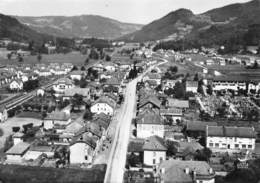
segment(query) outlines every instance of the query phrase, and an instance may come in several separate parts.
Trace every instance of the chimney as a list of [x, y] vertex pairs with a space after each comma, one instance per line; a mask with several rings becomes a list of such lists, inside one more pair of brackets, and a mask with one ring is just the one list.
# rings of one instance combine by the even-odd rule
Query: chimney
[[165, 168], [161, 168], [161, 174], [165, 174]]
[[185, 173], [188, 174], [189, 174], [189, 168], [187, 166], [185, 169]]
[[210, 175], [211, 174], [213, 174], [213, 169], [211, 167], [209, 170]]

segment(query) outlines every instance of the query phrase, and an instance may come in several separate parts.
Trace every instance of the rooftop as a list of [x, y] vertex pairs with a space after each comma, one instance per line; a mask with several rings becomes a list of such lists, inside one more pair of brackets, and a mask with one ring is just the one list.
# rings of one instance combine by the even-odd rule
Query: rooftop
[[30, 146], [31, 145], [25, 142], [21, 142], [11, 147], [6, 153], [6, 154], [13, 155], [23, 155], [29, 148]]
[[189, 108], [189, 101], [187, 100], [181, 100], [170, 98], [168, 98], [168, 103], [169, 107], [182, 108]]
[[167, 147], [166, 147], [163, 139], [157, 136], [152, 136], [148, 138], [145, 141], [145, 142], [143, 146], [143, 150], [146, 151], [167, 151]]
[[207, 129], [207, 136], [216, 137], [232, 137], [249, 138], [255, 138], [256, 134], [255, 133], [255, 129], [252, 127], [237, 127], [219, 126], [208, 126]]

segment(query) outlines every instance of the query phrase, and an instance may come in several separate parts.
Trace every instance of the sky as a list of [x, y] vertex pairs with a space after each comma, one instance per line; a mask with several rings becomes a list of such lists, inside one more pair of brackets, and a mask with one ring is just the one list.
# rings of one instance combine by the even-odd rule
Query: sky
[[87, 14], [99, 15], [115, 19], [124, 22], [145, 24], [149, 23], [154, 20], [158, 19], [164, 16], [170, 12], [176, 10], [180, 8], [186, 8], [191, 10], [196, 14], [204, 12], [211, 9], [234, 3], [241, 3], [250, 1], [248, 0], [0, 0], [0, 13], [8, 15], [31, 16], [58, 15], [62, 15], [69, 16]]

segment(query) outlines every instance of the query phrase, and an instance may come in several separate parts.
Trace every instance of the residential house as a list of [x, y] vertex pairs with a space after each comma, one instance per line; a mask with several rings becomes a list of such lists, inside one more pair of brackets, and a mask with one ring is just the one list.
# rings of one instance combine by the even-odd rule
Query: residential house
[[83, 98], [84, 99], [90, 99], [90, 89], [88, 88], [80, 88], [77, 87], [73, 88], [69, 88], [65, 90], [64, 91], [63, 97], [62, 95], [63, 100], [68, 100], [72, 99], [75, 94], [81, 95]]
[[224, 76], [214, 77], [213, 80], [213, 90], [215, 91], [226, 90], [230, 89], [231, 90], [238, 91], [240, 89], [246, 90], [247, 81], [248, 82], [249, 82], [248, 78], [247, 78], [243, 76], [234, 76], [228, 75], [230, 76]]
[[174, 80], [166, 79], [168, 80], [164, 80], [162, 83], [162, 89], [165, 90], [169, 89], [170, 88], [174, 88], [175, 84], [180, 81], [182, 80], [177, 79], [179, 80]]
[[29, 149], [30, 148], [30, 144], [29, 144], [25, 142], [21, 142], [13, 146], [5, 153], [6, 155], [6, 163], [11, 163], [9, 164], [16, 163], [22, 163], [23, 159], [23, 158], [25, 154]]
[[143, 162], [145, 165], [152, 166], [156, 165], [160, 163], [166, 159], [166, 154], [167, 148], [165, 144], [163, 139], [157, 136], [151, 136], [145, 140], [145, 142], [143, 146], [143, 151], [144, 153], [143, 158]]
[[167, 109], [160, 109], [160, 115], [164, 118], [162, 119], [168, 120], [172, 120], [172, 123], [175, 124], [179, 121], [180, 122], [182, 120], [183, 114], [182, 110], [178, 108], [169, 108]]
[[159, 113], [159, 111], [161, 106], [161, 102], [156, 96], [152, 95], [148, 96], [142, 97], [140, 97], [140, 100], [138, 105], [138, 109], [141, 114], [144, 110], [148, 109], [152, 109], [156, 111], [158, 111], [158, 115]]
[[173, 141], [173, 152], [175, 153], [174, 158], [175, 156], [175, 159], [189, 160], [193, 160], [195, 155], [196, 155], [196, 152], [203, 149], [203, 145], [202, 147], [198, 142], [194, 141], [189, 142], [185, 141]]
[[186, 81], [186, 92], [188, 92], [197, 93], [198, 87], [198, 82], [196, 81]]
[[71, 116], [64, 112], [56, 112], [56, 111], [51, 113], [45, 118], [44, 119], [44, 129], [53, 129], [55, 125], [62, 126], [67, 126], [71, 121]]
[[136, 120], [137, 128], [137, 138], [148, 138], [148, 137], [156, 135], [162, 138], [164, 137], [164, 125], [161, 118], [158, 114], [152, 113], [146, 113], [142, 115], [139, 115]]
[[9, 85], [10, 90], [19, 91], [23, 89], [23, 84], [22, 80], [16, 79], [14, 81], [13, 79]]
[[86, 73], [84, 71], [80, 71], [79, 70], [75, 71], [72, 71], [70, 74], [70, 78], [73, 80], [81, 80], [83, 77], [84, 79], [84, 77]]
[[170, 160], [163, 161], [158, 167], [157, 169], [157, 173], [158, 179], [160, 183], [195, 183], [193, 182], [200, 183], [214, 183], [215, 181], [215, 173], [208, 163], [204, 161], [186, 161], [170, 159]]
[[12, 137], [14, 145], [19, 144], [17, 143], [23, 142], [23, 140], [24, 134], [20, 132], [16, 132], [15, 135], [14, 133]]
[[115, 64], [114, 64], [111, 62], [103, 62], [103, 66], [106, 71], [111, 72], [115, 72], [116, 71], [116, 67]]
[[101, 114], [99, 113], [104, 113], [104, 114], [112, 116], [114, 112], [116, 106], [116, 102], [113, 99], [103, 96], [99, 98], [91, 107], [91, 109], [90, 107], [92, 113]]
[[35, 70], [36, 75], [37, 74], [41, 77], [47, 77], [52, 75], [51, 71], [47, 69], [38, 69], [40, 70]]
[[53, 88], [56, 93], [60, 94], [64, 94], [65, 90], [72, 88], [76, 87], [75, 86], [72, 81], [73, 80], [71, 80], [67, 78], [63, 78], [61, 79], [60, 79], [53, 84]]
[[40, 89], [37, 89], [36, 94], [38, 96], [44, 96], [45, 92], [46, 91], [42, 88], [38, 88]]
[[157, 73], [151, 73], [147, 74], [146, 76], [144, 76], [143, 80], [144, 82], [150, 80], [154, 81], [158, 84], [156, 85], [160, 85], [161, 83], [161, 75]]
[[254, 151], [255, 147], [256, 135], [255, 129], [252, 127], [238, 127], [218, 126], [207, 126], [206, 133], [206, 146], [212, 150], [214, 152], [227, 152], [229, 153], [245, 151]]
[[88, 164], [92, 163], [93, 158], [96, 146], [96, 143], [94, 139], [86, 134], [83, 134], [83, 135], [73, 142], [71, 143], [69, 148], [70, 150], [70, 164], [81, 164], [85, 163]]

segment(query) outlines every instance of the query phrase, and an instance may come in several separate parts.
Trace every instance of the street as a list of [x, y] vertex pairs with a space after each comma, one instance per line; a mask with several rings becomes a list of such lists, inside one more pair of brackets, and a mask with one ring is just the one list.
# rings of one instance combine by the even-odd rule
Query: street
[[123, 182], [124, 171], [125, 167], [127, 150], [130, 134], [131, 124], [132, 119], [135, 117], [134, 111], [136, 104], [136, 86], [137, 82], [141, 80], [143, 76], [153, 68], [156, 66], [163, 64], [167, 62], [167, 60], [163, 60], [165, 61], [151, 67], [144, 73], [137, 78], [133, 80], [127, 85], [125, 95], [125, 101], [122, 107], [122, 113], [118, 116], [118, 120], [119, 122], [117, 127], [115, 136], [109, 158], [107, 166], [107, 169], [104, 181], [106, 183], [119, 183]]

